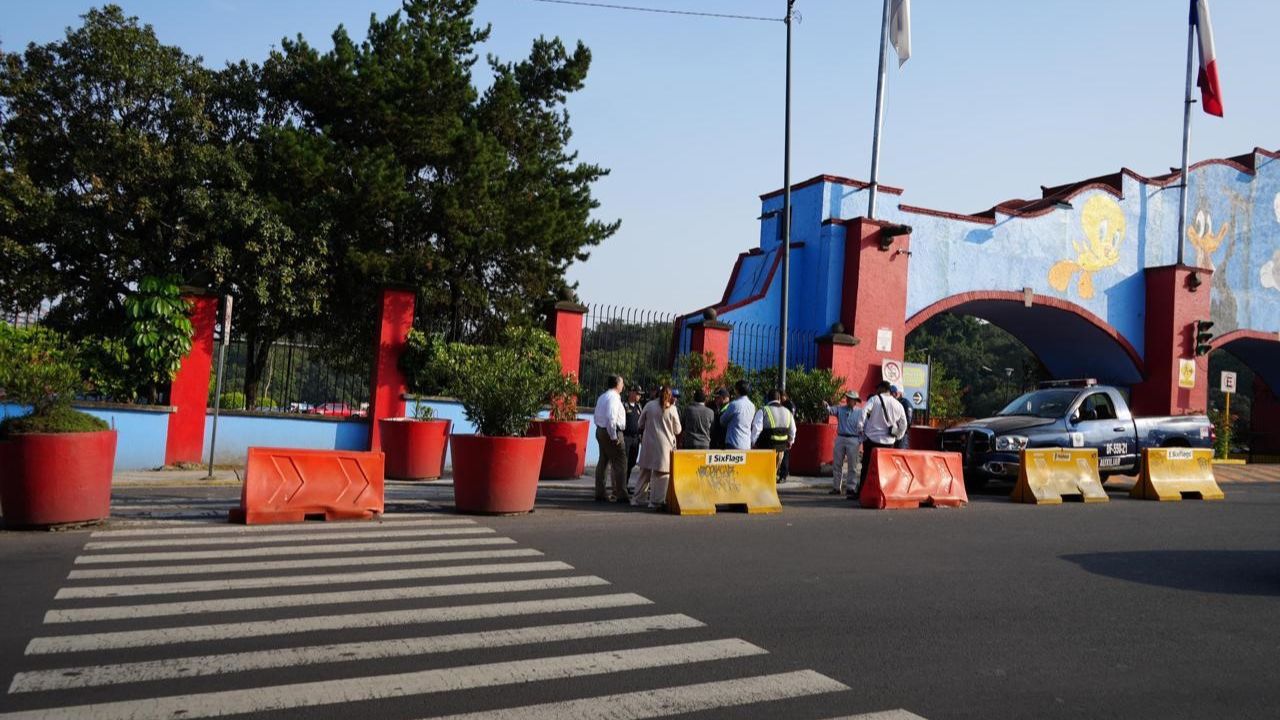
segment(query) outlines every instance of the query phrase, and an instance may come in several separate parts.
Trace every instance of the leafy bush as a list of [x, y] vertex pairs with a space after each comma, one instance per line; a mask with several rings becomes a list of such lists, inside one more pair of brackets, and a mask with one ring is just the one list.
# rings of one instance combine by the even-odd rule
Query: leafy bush
[[220, 399], [219, 408], [225, 410], [244, 410], [246, 402], [245, 396], [243, 392], [235, 391], [223, 393]]
[[561, 376], [559, 383], [550, 396], [550, 419], [559, 422], [577, 421], [578, 398], [584, 391], [574, 376], [570, 374]]
[[427, 421], [436, 419], [436, 412], [433, 407], [420, 401], [415, 404], [413, 417], [417, 420], [422, 421]]
[[844, 378], [833, 375], [829, 369], [820, 369], [806, 370], [802, 368], [796, 368], [788, 371], [788, 393], [796, 408], [796, 421], [804, 423], [826, 423], [829, 415], [827, 406], [838, 402], [845, 382]]
[[1230, 451], [1232, 440], [1232, 432], [1233, 418], [1229, 418], [1225, 412], [1217, 409], [1212, 409], [1207, 413], [1214, 428], [1216, 438], [1214, 444], [1214, 457], [1218, 459], [1229, 459]]
[[84, 387], [76, 349], [58, 333], [40, 326], [20, 328], [7, 324], [0, 324], [0, 384], [6, 401], [31, 406], [29, 415], [6, 419], [0, 426], [0, 437], [12, 433], [35, 432], [77, 432], [107, 429], [107, 424], [99, 419], [72, 409], [69, 404]]
[[130, 352], [130, 367], [136, 378], [138, 386], [146, 389], [151, 402], [156, 402], [162, 387], [171, 382], [191, 348], [194, 329], [189, 317], [190, 308], [175, 280], [147, 277], [140, 281], [135, 291], [125, 296], [124, 305], [127, 319], [126, 334]]
[[450, 361], [447, 352], [448, 344], [441, 333], [425, 333], [419, 330], [412, 330], [409, 334], [405, 351], [401, 356], [400, 367], [405, 374], [407, 383], [411, 392], [422, 395], [438, 396], [445, 393], [450, 381], [451, 373]]
[[550, 396], [564, 387], [559, 361], [559, 349], [554, 339], [544, 331], [514, 326], [506, 330], [498, 343], [491, 345], [469, 345], [451, 342], [444, 350], [444, 356], [451, 370], [447, 390], [462, 403], [466, 417], [476, 426], [478, 435], [515, 437], [523, 436], [529, 423]]

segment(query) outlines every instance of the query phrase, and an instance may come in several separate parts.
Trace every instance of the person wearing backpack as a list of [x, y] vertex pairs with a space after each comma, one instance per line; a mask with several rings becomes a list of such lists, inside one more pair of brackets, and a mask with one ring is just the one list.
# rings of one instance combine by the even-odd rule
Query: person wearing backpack
[[868, 473], [872, 456], [875, 450], [881, 448], [891, 448], [907, 433], [907, 421], [905, 411], [901, 404], [891, 395], [891, 383], [883, 381], [877, 385], [876, 395], [869, 399], [865, 405], [862, 413], [864, 436], [861, 466], [858, 487], [849, 489], [848, 496], [850, 500], [857, 500]]

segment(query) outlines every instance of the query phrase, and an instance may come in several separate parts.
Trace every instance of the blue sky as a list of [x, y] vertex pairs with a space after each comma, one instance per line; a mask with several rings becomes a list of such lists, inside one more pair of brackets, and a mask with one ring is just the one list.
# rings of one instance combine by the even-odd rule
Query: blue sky
[[[509, 60], [523, 55], [538, 34], [585, 41], [595, 56], [587, 87], [570, 102], [577, 151], [614, 172], [597, 186], [601, 218], [621, 218], [622, 230], [570, 271], [584, 301], [686, 312], [719, 299], [737, 253], [757, 244], [758, 195], [782, 185], [783, 25], [774, 23], [703, 19], [555, 5], [527, 0], [481, 0], [477, 16], [494, 27], [485, 51]], [[1181, 0], [913, 0], [913, 57], [902, 69], [890, 71], [881, 181], [907, 189], [902, 202], [958, 212], [976, 212], [1008, 198], [1037, 196], [1040, 188], [1129, 167], [1153, 175], [1179, 163], [1187, 4]], [[826, 173], [862, 178], [868, 175], [880, 0], [797, 0], [803, 19], [794, 30], [793, 180]], [[215, 66], [240, 57], [259, 61], [281, 37], [300, 33], [322, 48], [339, 22], [362, 38], [370, 13], [385, 14], [398, 8], [399, 0], [123, 0], [125, 10], [154, 25], [162, 41], [180, 46]], [[1213, 0], [1211, 6], [1227, 115], [1222, 120], [1194, 113], [1192, 160], [1238, 154], [1255, 147], [1280, 148], [1275, 28], [1280, 27], [1280, 3], [1270, 0]], [[0, 1], [0, 43], [8, 50], [57, 38], [93, 3], [77, 0]], [[781, 16], [785, 0], [630, 0], [622, 4]]]

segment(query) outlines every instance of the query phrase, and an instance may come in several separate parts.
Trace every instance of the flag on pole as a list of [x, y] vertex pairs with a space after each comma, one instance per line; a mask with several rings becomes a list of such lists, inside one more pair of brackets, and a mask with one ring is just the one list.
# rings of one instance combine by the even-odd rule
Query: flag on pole
[[899, 58], [900, 68], [909, 58], [911, 53], [910, 32], [910, 0], [892, 0], [889, 23], [889, 32], [892, 44]]
[[1200, 64], [1197, 85], [1202, 89], [1202, 107], [1206, 113], [1219, 117], [1223, 116], [1222, 94], [1217, 70], [1215, 49], [1208, 4], [1208, 0], [1190, 0], [1190, 24], [1194, 26], [1199, 43], [1199, 54]]

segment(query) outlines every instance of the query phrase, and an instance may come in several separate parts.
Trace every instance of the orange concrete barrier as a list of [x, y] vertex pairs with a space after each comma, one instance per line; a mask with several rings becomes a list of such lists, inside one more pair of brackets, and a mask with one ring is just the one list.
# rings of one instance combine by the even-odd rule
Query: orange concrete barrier
[[967, 504], [968, 500], [963, 480], [963, 460], [959, 453], [878, 448], [872, 454], [866, 481], [860, 491], [860, 502], [863, 507], [876, 509], [915, 508], [924, 505], [939, 507], [959, 507]]
[[384, 508], [384, 455], [380, 452], [340, 451], [249, 447], [240, 507], [230, 511], [229, 520], [236, 523], [257, 524], [302, 522], [310, 517], [321, 517], [326, 520], [355, 519], [372, 519], [381, 515]]

